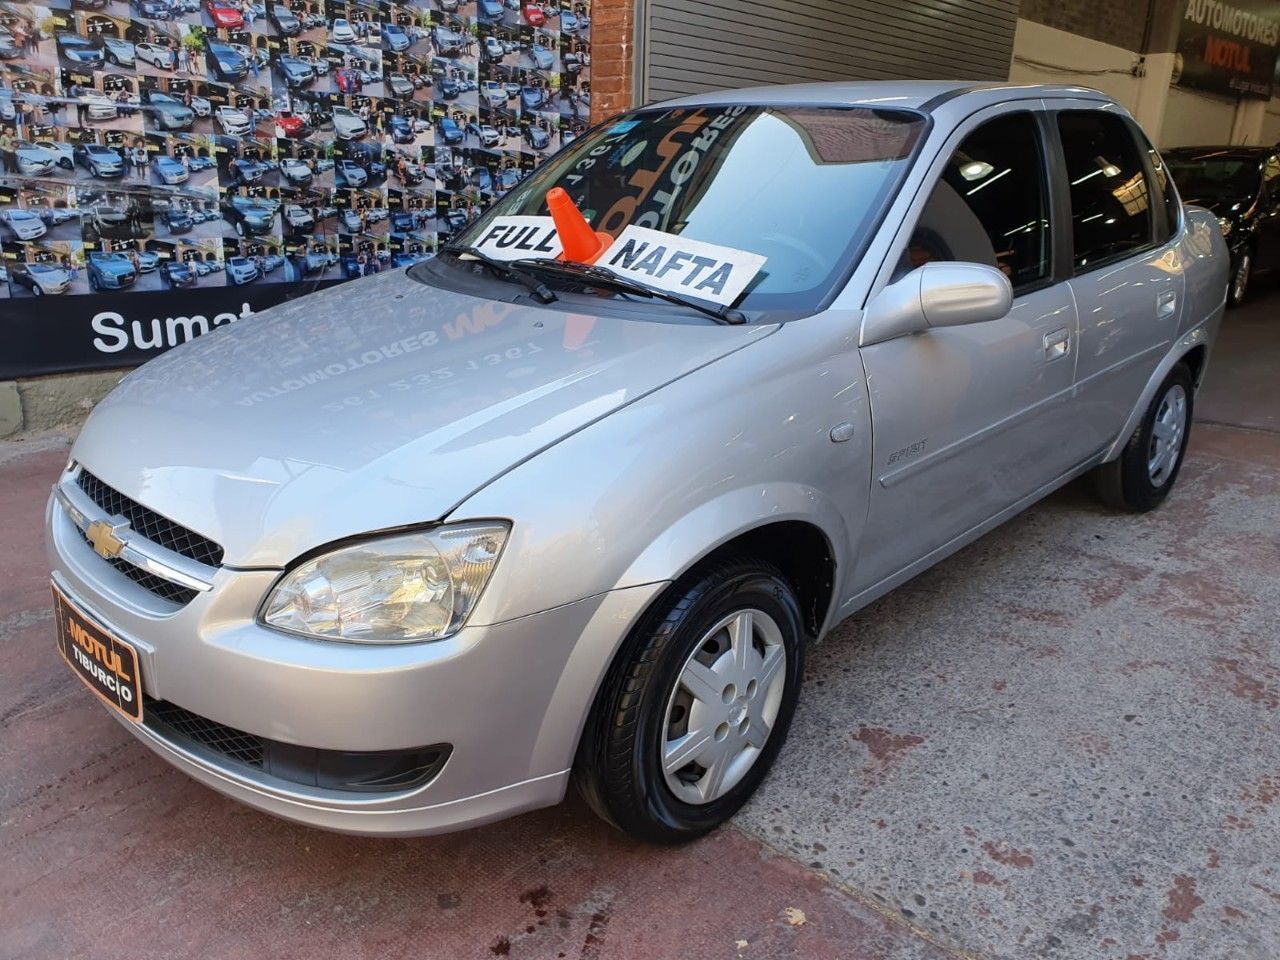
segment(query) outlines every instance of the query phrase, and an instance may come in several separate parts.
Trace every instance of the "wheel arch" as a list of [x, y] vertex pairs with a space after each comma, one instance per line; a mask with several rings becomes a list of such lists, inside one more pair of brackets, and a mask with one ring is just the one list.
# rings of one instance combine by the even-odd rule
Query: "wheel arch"
[[[838, 545], [846, 542], [843, 523], [833, 503], [815, 513], [815, 506], [826, 502], [819, 493], [796, 485], [794, 489], [758, 488], [738, 492], [750, 497], [757, 509], [718, 536], [709, 534], [708, 525], [727, 505], [718, 501], [737, 499], [732, 493], [702, 506], [654, 538], [606, 597], [620, 599], [635, 591], [645, 599], [620, 618], [617, 611], [608, 612], [609, 629], [591, 633], [609, 636], [609, 644], [580, 644], [563, 671], [561, 689], [566, 696], [549, 715], [538, 752], [541, 757], [575, 758], [581, 739], [606, 684], [635, 632], [680, 583], [698, 570], [732, 556], [751, 554], [780, 568], [796, 590], [810, 640], [821, 636], [838, 609], [839, 573], [847, 567]], [[795, 498], [792, 509], [782, 510], [782, 504]]]
[[822, 492], [802, 484], [781, 484], [741, 489], [705, 503], [654, 537], [619, 580], [617, 587], [662, 581], [674, 584], [700, 567], [734, 555], [748, 554], [777, 565], [787, 575], [801, 600], [810, 637], [820, 638], [835, 609], [839, 573], [847, 567], [841, 546], [850, 543], [847, 527], [839, 510]]
[[1198, 389], [1206, 369], [1211, 345], [1222, 317], [1225, 300], [1220, 304], [1209, 317], [1178, 338], [1151, 374], [1122, 429], [1113, 441], [1101, 462], [1111, 462], [1119, 457], [1157, 391], [1170, 372], [1177, 364], [1185, 362], [1191, 369], [1193, 383]]

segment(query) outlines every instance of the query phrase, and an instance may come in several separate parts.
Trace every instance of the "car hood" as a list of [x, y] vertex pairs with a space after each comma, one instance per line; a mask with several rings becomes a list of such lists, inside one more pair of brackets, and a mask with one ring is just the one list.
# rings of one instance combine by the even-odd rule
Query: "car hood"
[[73, 449], [73, 457], [124, 494], [223, 545], [227, 565], [277, 567], [322, 544], [363, 533], [440, 519], [487, 482], [593, 421], [773, 331], [775, 327], [645, 322], [494, 302], [423, 285], [397, 270], [295, 300], [196, 339], [140, 367], [96, 408]]

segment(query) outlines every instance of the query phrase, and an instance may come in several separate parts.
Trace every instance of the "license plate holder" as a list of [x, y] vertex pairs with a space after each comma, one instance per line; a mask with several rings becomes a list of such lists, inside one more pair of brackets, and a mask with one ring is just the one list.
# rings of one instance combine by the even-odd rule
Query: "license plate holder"
[[136, 724], [143, 721], [142, 690], [137, 652], [134, 647], [100, 626], [61, 592], [56, 585], [52, 586], [59, 652], [75, 675], [104, 702]]

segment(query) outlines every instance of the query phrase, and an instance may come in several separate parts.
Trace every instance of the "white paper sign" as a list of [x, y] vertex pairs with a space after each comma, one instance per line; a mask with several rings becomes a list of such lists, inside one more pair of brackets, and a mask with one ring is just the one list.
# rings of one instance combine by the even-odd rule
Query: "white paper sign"
[[548, 216], [500, 216], [490, 222], [475, 245], [476, 249], [495, 260], [510, 261], [528, 258], [555, 258], [561, 253], [563, 248], [556, 231], [554, 220]]
[[596, 264], [644, 285], [722, 305], [732, 304], [756, 275], [767, 260], [764, 256], [634, 225], [626, 227], [612, 244], [597, 260]]

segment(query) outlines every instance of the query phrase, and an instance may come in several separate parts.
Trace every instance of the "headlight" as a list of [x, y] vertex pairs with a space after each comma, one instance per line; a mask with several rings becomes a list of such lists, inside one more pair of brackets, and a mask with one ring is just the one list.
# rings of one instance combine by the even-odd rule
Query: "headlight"
[[1217, 221], [1223, 237], [1227, 237], [1231, 232], [1233, 227], [1233, 223], [1229, 218], [1223, 217], [1219, 217]]
[[367, 643], [405, 643], [445, 639], [462, 627], [489, 579], [509, 533], [510, 525], [502, 520], [444, 525], [430, 530], [372, 540], [310, 559], [283, 577], [268, 596], [260, 616], [263, 623], [278, 630], [321, 639]]

